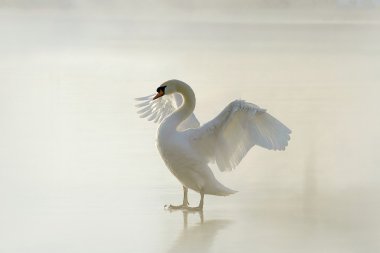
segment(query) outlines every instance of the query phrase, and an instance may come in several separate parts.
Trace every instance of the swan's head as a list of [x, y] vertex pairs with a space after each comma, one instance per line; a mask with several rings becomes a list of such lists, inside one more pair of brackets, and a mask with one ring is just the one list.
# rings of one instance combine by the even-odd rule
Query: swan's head
[[154, 100], [165, 95], [168, 95], [177, 92], [177, 85], [182, 82], [178, 80], [169, 80], [160, 85], [157, 89], [157, 93], [155, 97], [152, 99]]

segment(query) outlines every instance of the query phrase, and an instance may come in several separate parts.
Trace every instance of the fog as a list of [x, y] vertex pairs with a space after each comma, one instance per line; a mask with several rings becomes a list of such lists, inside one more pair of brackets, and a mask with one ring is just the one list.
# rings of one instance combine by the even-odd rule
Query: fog
[[[236, 252], [375, 252], [379, 250], [380, 221], [377, 216], [380, 210], [379, 134], [380, 36], [379, 1], [331, 1], [302, 4], [297, 1], [285, 1], [287, 5], [274, 1], [267, 5], [259, 1], [238, 1], [234, 6], [228, 1], [217, 3], [160, 1], [112, 1], [103, 3], [95, 1], [0, 1], [0, 252], [11, 252]], [[206, 196], [204, 213], [169, 212], [163, 208], [165, 204], [181, 203], [182, 188], [163, 163], [155, 146], [156, 125], [137, 116], [134, 98], [152, 94], [161, 83], [172, 78], [183, 80], [192, 86], [197, 97], [195, 113], [202, 123], [214, 117], [231, 101], [238, 98], [260, 105], [293, 130], [287, 151], [274, 153], [254, 146], [236, 170], [228, 173], [214, 172], [223, 184], [240, 192], [230, 197]], [[198, 204], [199, 195], [190, 191], [190, 204]]]

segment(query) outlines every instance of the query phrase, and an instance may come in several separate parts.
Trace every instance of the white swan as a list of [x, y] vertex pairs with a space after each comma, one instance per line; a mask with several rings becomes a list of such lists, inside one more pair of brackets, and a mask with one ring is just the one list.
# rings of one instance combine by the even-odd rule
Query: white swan
[[[215, 162], [221, 171], [231, 170], [237, 166], [250, 148], [256, 145], [272, 150], [284, 150], [290, 138], [291, 130], [258, 106], [241, 100], [232, 101], [218, 116], [201, 127], [193, 112], [196, 101], [194, 93], [190, 86], [180, 80], [168, 80], [156, 89], [158, 94], [135, 99], [142, 102], [136, 106], [143, 108], [138, 111], [140, 115], [156, 122], [162, 122], [159, 127], [157, 135], [157, 147], [166, 165], [183, 186], [184, 193], [182, 205], [176, 206], [170, 205], [169, 208], [176, 209], [203, 210], [204, 194], [224, 196], [237, 192], [224, 186], [217, 180], [207, 163]], [[189, 207], [187, 195], [188, 188], [200, 193], [201, 199], [198, 207]]]

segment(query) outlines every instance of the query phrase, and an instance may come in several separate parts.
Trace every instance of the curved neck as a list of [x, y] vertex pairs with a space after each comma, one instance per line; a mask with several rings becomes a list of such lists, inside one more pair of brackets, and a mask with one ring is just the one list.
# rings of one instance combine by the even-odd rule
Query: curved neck
[[196, 102], [195, 95], [193, 91], [190, 86], [185, 83], [180, 82], [182, 83], [177, 83], [176, 88], [177, 88], [177, 92], [181, 94], [183, 98], [183, 102], [181, 106], [167, 118], [165, 124], [167, 128], [172, 130], [176, 130], [177, 128], [181, 123], [182, 122], [189, 117], [194, 110]]

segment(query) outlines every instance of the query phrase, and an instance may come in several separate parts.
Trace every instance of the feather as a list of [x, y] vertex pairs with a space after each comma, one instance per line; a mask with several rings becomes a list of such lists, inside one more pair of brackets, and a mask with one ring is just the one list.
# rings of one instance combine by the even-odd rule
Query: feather
[[[142, 97], [135, 98], [136, 101], [139, 101], [139, 103], [135, 105], [137, 108], [142, 108], [137, 111], [141, 118], [147, 118], [148, 121], [152, 121], [156, 123], [160, 123], [168, 116], [180, 107], [183, 103], [183, 99], [181, 95], [177, 93], [169, 95], [163, 96], [153, 101], [154, 94]], [[200, 126], [199, 122], [193, 113], [186, 119], [186, 120], [179, 125], [178, 130], [182, 131], [188, 129], [192, 128], [196, 128]]]
[[237, 100], [232, 102], [215, 118], [197, 129], [192, 129], [190, 135], [192, 138], [192, 143], [193, 147], [203, 154], [209, 162], [215, 161], [221, 171], [226, 171], [234, 169], [241, 161], [251, 148], [256, 145], [272, 150], [284, 150], [287, 145], [290, 138], [289, 135], [292, 131], [264, 110], [256, 105], [241, 100]]

